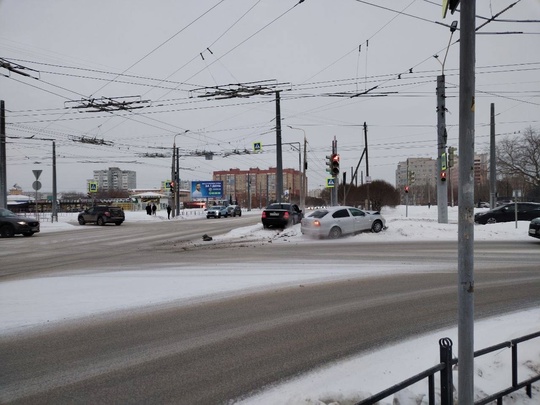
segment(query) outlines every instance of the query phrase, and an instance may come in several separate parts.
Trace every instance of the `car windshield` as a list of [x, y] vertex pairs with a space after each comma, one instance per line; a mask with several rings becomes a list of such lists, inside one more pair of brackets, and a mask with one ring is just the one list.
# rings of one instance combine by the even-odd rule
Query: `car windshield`
[[12, 211], [5, 209], [1, 208], [3, 209], [0, 209], [0, 217], [14, 217], [17, 215], [12, 212]]

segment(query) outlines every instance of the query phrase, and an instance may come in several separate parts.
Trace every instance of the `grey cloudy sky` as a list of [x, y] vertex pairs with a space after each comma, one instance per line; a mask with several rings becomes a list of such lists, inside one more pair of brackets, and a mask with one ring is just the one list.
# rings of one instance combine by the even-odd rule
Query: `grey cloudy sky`
[[[24, 67], [31, 78], [0, 68], [0, 99], [5, 101], [7, 115], [8, 188], [16, 183], [30, 191], [34, 169], [42, 169], [43, 191], [52, 189], [51, 142], [39, 138], [56, 140], [59, 191], [84, 191], [95, 170], [111, 167], [137, 171], [138, 188], [154, 188], [170, 177], [170, 157], [145, 157], [145, 154], [170, 154], [174, 137], [182, 152], [180, 178], [188, 180], [209, 180], [214, 170], [265, 168], [276, 165], [275, 105], [274, 94], [226, 99], [199, 97], [206, 92], [201, 88], [234, 84], [262, 84], [265, 88], [281, 90], [282, 142], [302, 142], [304, 130], [308, 141], [309, 189], [322, 187], [326, 180], [325, 160], [335, 136], [343, 168], [348, 171], [357, 164], [364, 147], [363, 122], [368, 124], [370, 176], [394, 184], [396, 164], [410, 157], [436, 157], [436, 81], [450, 36], [449, 23], [460, 18], [458, 12], [442, 20], [440, 1], [414, 0], [304, 0], [205, 0], [189, 1], [95, 0], [88, 2], [68, 0], [0, 0], [0, 58]], [[498, 137], [540, 125], [540, 0], [482, 0], [477, 2], [477, 26], [515, 2], [513, 7], [482, 28], [476, 38], [476, 151], [488, 150], [490, 104], [495, 102]], [[458, 131], [459, 31], [453, 35], [446, 62], [448, 145], [457, 147]], [[90, 112], [72, 107], [83, 105], [82, 100], [129, 96], [145, 102], [130, 111]], [[298, 153], [293, 147], [284, 145], [283, 167], [298, 168]], [[234, 151], [252, 151], [253, 142], [263, 142], [262, 154], [238, 154]], [[213, 160], [191, 155], [203, 151], [215, 153]], [[366, 96], [349, 97], [375, 87]], [[103, 144], [81, 142], [90, 139], [103, 140]]]

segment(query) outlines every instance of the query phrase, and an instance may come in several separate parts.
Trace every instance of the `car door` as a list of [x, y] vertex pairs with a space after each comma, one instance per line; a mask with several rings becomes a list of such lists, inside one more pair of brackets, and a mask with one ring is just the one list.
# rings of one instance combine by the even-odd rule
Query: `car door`
[[351, 208], [350, 211], [353, 219], [353, 228], [354, 226], [353, 232], [359, 232], [367, 230], [371, 228], [371, 224], [369, 219], [365, 212], [359, 209], [355, 208]]
[[95, 217], [94, 219], [96, 209], [94, 208], [96, 207], [91, 207], [83, 212], [83, 217], [86, 222], [90, 222], [95, 221]]
[[300, 222], [301, 220], [301, 211], [299, 208], [296, 204], [292, 204], [290, 208], [290, 213], [292, 216], [292, 224], [295, 224]]
[[340, 227], [342, 231], [342, 234], [348, 234], [353, 233], [354, 225], [353, 227], [354, 219], [350, 214], [348, 209], [344, 208], [339, 209], [332, 214], [333, 222]]

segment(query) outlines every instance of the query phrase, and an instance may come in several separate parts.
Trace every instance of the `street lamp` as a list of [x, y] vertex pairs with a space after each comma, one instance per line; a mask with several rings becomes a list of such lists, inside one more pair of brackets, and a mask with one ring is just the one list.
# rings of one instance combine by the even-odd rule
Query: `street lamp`
[[172, 214], [173, 218], [177, 215], [180, 209], [179, 192], [179, 152], [176, 146], [176, 137], [179, 135], [183, 135], [190, 131], [186, 129], [184, 132], [175, 134], [173, 140], [172, 166], [171, 171], [171, 179], [174, 183], [173, 196], [173, 207]]
[[299, 161], [301, 174], [300, 195], [300, 208], [303, 212], [305, 209], [305, 200], [307, 184], [306, 177], [306, 169], [307, 165], [306, 158], [306, 146], [307, 142], [306, 137], [306, 132], [302, 128], [298, 128], [288, 125], [288, 127], [294, 130], [299, 130], [303, 132], [304, 136], [304, 163], [302, 169], [301, 159], [300, 154], [301, 156], [301, 149], [299, 145]]

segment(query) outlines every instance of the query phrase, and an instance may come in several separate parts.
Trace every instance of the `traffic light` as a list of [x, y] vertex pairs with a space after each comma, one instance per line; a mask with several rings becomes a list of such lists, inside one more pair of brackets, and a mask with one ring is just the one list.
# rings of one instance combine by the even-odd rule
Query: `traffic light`
[[442, 5], [442, 10], [443, 18], [445, 18], [448, 10], [450, 10], [453, 15], [454, 13], [457, 8], [459, 4], [460, 0], [443, 0]]
[[339, 168], [340, 162], [340, 157], [339, 155], [334, 153], [331, 157], [331, 169], [330, 173], [334, 176], [336, 176], [338, 175], [340, 171], [340, 166]]
[[455, 148], [451, 147], [449, 147], [448, 154], [448, 167], [453, 167], [454, 165], [454, 158]]
[[409, 178], [408, 180], [409, 184], [414, 184], [415, 182], [415, 173], [414, 171], [410, 171], [409, 174]]
[[441, 181], [446, 181], [446, 171], [441, 171], [440, 177]]
[[170, 193], [174, 193], [174, 182], [170, 182]]
[[404, 191], [405, 189], [405, 193], [408, 193], [409, 191], [409, 186], [405, 186]]
[[331, 173], [332, 171], [332, 161], [333, 155], [327, 155], [326, 158], [327, 159], [326, 164], [326, 172]]

